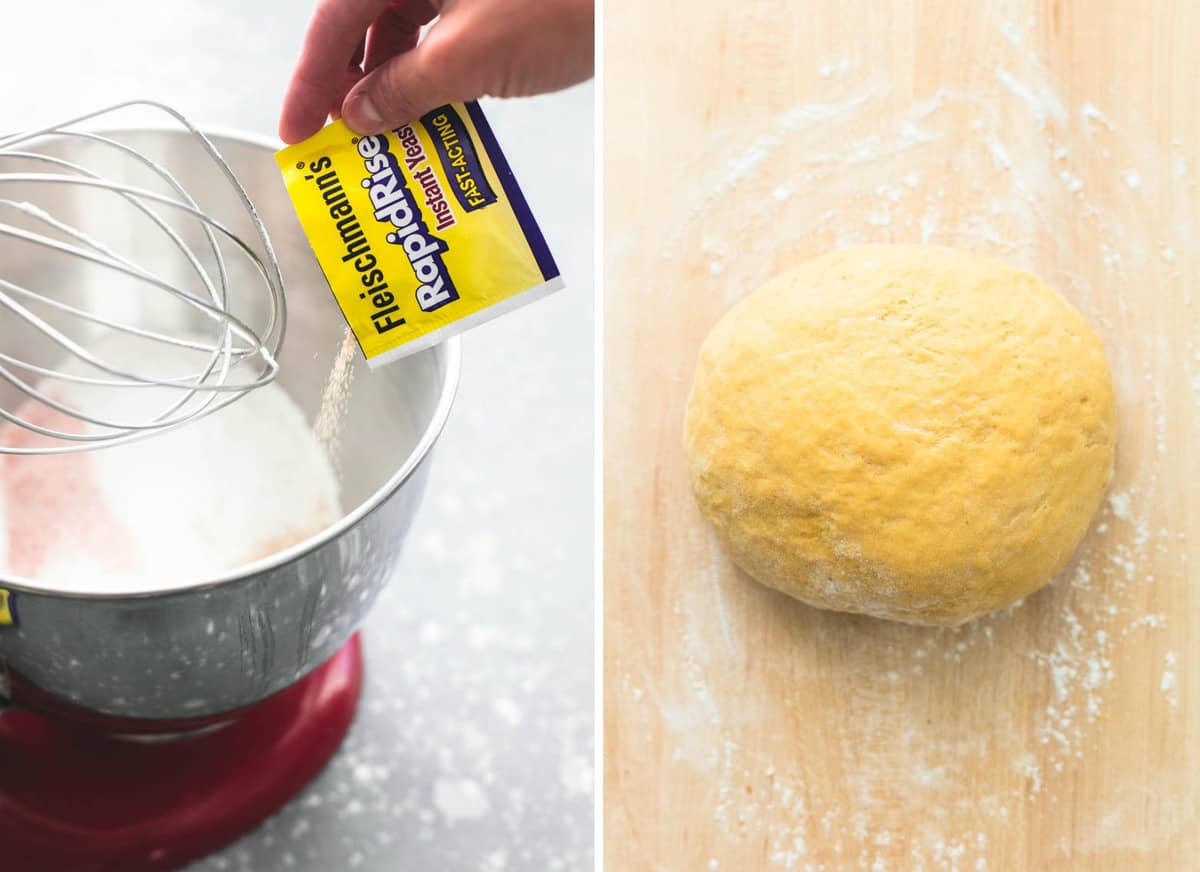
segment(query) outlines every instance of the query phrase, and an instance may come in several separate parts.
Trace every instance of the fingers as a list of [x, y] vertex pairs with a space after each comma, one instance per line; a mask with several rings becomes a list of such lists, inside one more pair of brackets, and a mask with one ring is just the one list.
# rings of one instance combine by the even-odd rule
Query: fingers
[[369, 34], [363, 72], [370, 73], [391, 58], [414, 48], [417, 44], [422, 27], [436, 17], [441, 4], [432, 0], [393, 0], [372, 25]]
[[351, 91], [342, 109], [345, 122], [358, 133], [375, 133], [404, 124], [443, 103], [473, 99], [483, 96], [527, 96], [570, 86], [591, 77], [593, 68], [594, 7], [591, 0], [507, 0], [504, 15], [498, 14], [494, 5], [483, 3], [446, 3], [441, 16], [418, 45], [375, 67], [376, 52], [369, 41], [367, 62], [370, 71]]
[[360, 66], [354, 65], [343, 71], [333, 100], [328, 109], [328, 115], [335, 119], [341, 117], [341, 108], [347, 95], [363, 77], [363, 72]]
[[[394, 0], [371, 26], [363, 68], [366, 78], [385, 67], [390, 69], [386, 76], [386, 82], [410, 80], [420, 75], [419, 67], [423, 66], [428, 53], [422, 48], [418, 57], [407, 57], [416, 49], [422, 27], [437, 16], [440, 0]], [[410, 110], [404, 101], [408, 88], [397, 89], [390, 85], [366, 90], [355, 88], [355, 99], [343, 101], [342, 112], [347, 124], [360, 133], [376, 132], [405, 122], [392, 120], [407, 114]]]
[[387, 0], [319, 0], [305, 37], [300, 57], [286, 93], [279, 129], [280, 138], [289, 143], [298, 142], [319, 130], [345, 81], [344, 74], [349, 68], [370, 25], [388, 5]]
[[351, 92], [342, 107], [342, 117], [353, 130], [361, 134], [376, 133], [408, 123], [435, 106], [455, 99], [455, 79], [452, 70], [434, 62], [437, 56], [428, 39], [416, 47], [391, 58], [365, 76]]
[[[341, 100], [341, 114], [348, 125], [358, 133], [376, 133], [410, 122], [437, 105], [484, 96], [526, 96], [566, 87], [589, 78], [593, 68], [593, 3], [589, 0], [507, 0], [503, 16], [491, 4], [428, 0], [321, 0], [288, 94], [280, 129], [281, 137], [291, 143], [320, 129], [330, 105]], [[443, 15], [418, 45], [421, 28], [441, 11]], [[362, 71], [353, 63], [356, 49], [364, 54]], [[370, 28], [364, 47], [360, 42]]]

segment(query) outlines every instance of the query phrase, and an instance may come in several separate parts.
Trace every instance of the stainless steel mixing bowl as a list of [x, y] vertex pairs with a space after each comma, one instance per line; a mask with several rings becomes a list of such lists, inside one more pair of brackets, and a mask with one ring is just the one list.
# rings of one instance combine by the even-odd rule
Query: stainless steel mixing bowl
[[[401, 545], [421, 498], [432, 448], [451, 409], [460, 367], [460, 346], [456, 339], [373, 372], [356, 356], [353, 386], [344, 415], [338, 472], [345, 517], [319, 535], [236, 571], [199, 581], [164, 576], [152, 591], [83, 585], [66, 587], [46, 581], [0, 576], [0, 595], [7, 590], [13, 623], [0, 623], [0, 704], [11, 686], [28, 686], [86, 711], [117, 718], [202, 719], [249, 705], [295, 682], [329, 657], [355, 630], [398, 565]], [[281, 357], [281, 383], [312, 422], [332, 365], [346, 328], [296, 219], [273, 159], [274, 143], [237, 134], [211, 136], [244, 185], [269, 229], [283, 272], [289, 310], [287, 336]], [[203, 157], [199, 143], [183, 132], [149, 129], [119, 132], [116, 137], [169, 166], [192, 197], [249, 242], [255, 238], [249, 220], [234, 209], [216, 169]], [[93, 275], [74, 274], [78, 260], [47, 255], [46, 260], [0, 245], [0, 272], [15, 281], [52, 279], [80, 294], [103, 293]], [[87, 191], [45, 185], [28, 194], [53, 212], [74, 215], [80, 222], [120, 220]], [[163, 267], [161, 239], [130, 225], [124, 239], [136, 262]], [[109, 160], [88, 140], [63, 140], [46, 149], [91, 165]], [[0, 322], [0, 348], [17, 348], [28, 330]], [[127, 161], [113, 160], [103, 171], [112, 178], [137, 170]], [[9, 186], [3, 195], [20, 200], [21, 192]], [[237, 258], [230, 267], [250, 270], [249, 263]]]

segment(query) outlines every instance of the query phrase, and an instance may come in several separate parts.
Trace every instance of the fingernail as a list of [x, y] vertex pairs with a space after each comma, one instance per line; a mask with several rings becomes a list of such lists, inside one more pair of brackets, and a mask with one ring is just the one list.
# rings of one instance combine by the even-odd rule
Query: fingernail
[[363, 94], [353, 97], [347, 104], [345, 114], [349, 116], [348, 120], [352, 122], [351, 126], [359, 126], [370, 129], [361, 132], [372, 132], [383, 126], [383, 118], [368, 95]]

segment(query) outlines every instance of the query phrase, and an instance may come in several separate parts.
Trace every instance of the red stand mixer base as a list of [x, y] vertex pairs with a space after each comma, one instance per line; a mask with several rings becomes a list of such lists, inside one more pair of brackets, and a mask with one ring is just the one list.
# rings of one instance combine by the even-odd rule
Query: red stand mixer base
[[0, 714], [0, 868], [8, 872], [145, 872], [172, 869], [206, 855], [254, 827], [288, 801], [314, 777], [337, 749], [351, 724], [361, 689], [363, 670], [361, 643], [357, 634], [329, 660], [300, 682], [235, 715], [225, 726], [183, 737], [152, 740], [123, 738], [80, 729], [77, 725], [23, 711]]

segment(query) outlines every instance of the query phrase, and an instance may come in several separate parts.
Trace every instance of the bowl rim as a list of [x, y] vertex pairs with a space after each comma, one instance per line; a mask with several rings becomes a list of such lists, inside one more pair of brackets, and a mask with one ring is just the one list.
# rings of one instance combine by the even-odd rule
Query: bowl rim
[[[366, 499], [332, 525], [282, 551], [209, 577], [130, 590], [111, 586], [110, 582], [84, 583], [62, 583], [0, 574], [0, 590], [13, 592], [78, 599], [117, 600], [134, 600], [208, 590], [265, 575], [285, 565], [294, 562], [336, 540], [394, 495], [428, 456], [446, 424], [458, 390], [462, 363], [461, 337], [454, 336], [425, 351], [443, 357], [445, 368], [437, 403], [416, 445], [393, 475]], [[278, 138], [216, 125], [205, 125], [199, 130], [219, 147], [221, 140], [264, 148], [272, 156], [284, 145]], [[170, 132], [191, 136], [185, 129], [166, 123], [121, 127], [104, 127], [100, 132], [108, 134], [125, 134]]]

